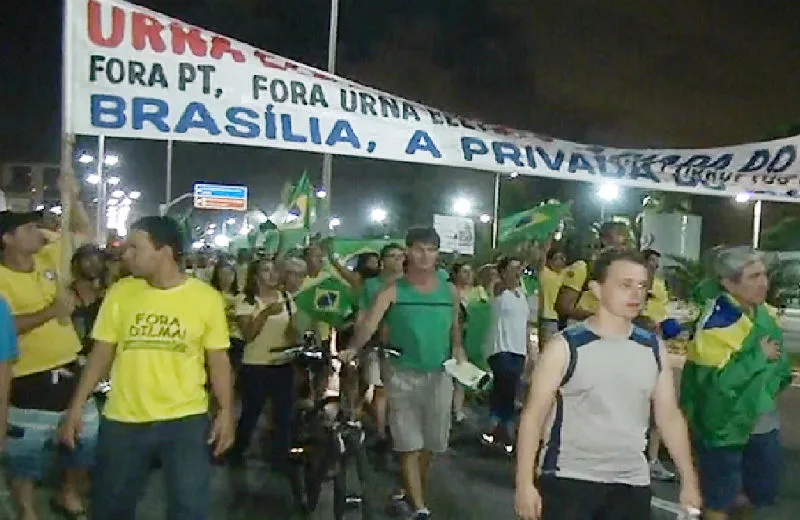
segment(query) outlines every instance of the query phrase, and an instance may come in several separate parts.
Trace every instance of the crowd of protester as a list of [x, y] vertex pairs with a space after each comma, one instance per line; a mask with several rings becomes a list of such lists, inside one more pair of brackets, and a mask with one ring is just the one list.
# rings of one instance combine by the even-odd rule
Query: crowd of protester
[[[430, 519], [425, 490], [434, 455], [448, 449], [451, 428], [472, 414], [467, 390], [441, 368], [451, 358], [488, 369], [493, 379], [480, 442], [517, 455], [517, 511], [523, 519], [599, 518], [640, 520], [649, 516], [650, 479], [675, 479], [659, 458], [662, 437], [681, 479], [681, 504], [699, 508], [705, 502], [707, 519], [724, 520], [732, 511], [775, 501], [780, 453], [775, 397], [787, 384], [787, 366], [774, 316], [764, 302], [768, 283], [762, 257], [750, 249], [731, 249], [719, 254], [716, 279], [719, 288], [695, 334], [679, 403], [663, 341], [668, 322], [666, 285], [659, 273], [659, 252], [629, 250], [629, 229], [615, 222], [602, 226], [597, 254], [570, 257], [558, 242], [544, 244], [531, 256], [500, 255], [491, 263], [475, 266], [456, 258], [445, 266], [439, 255], [439, 237], [432, 228], [410, 229], [404, 243], [389, 243], [381, 251], [362, 253], [350, 269], [332, 254], [329, 241], [313, 242], [298, 253], [242, 250], [235, 255], [208, 250], [185, 254], [181, 228], [168, 217], [145, 217], [133, 224], [125, 243], [99, 248], [88, 241], [89, 223], [72, 183], [62, 182], [64, 196], [74, 199], [71, 219], [62, 231], [42, 229], [41, 214], [1, 212], [0, 221], [0, 444], [19, 520], [37, 520], [34, 487], [55, 471], [59, 482], [49, 506], [67, 517], [100, 520], [132, 520], [155, 460], [165, 473], [168, 517], [173, 520], [209, 518], [212, 464], [246, 465], [260, 419], [268, 403], [269, 459], [273, 471], [284, 475], [292, 440], [292, 421], [304, 384], [284, 351], [312, 330], [323, 343], [336, 338], [330, 325], [310, 318], [297, 307], [295, 295], [332, 273], [346, 282], [357, 297], [350, 334], [337, 347], [343, 360], [358, 359], [358, 350], [375, 341], [401, 349], [401, 357], [390, 362], [373, 354], [362, 366], [377, 455], [397, 454], [402, 476], [391, 502], [397, 512], [418, 520]], [[74, 248], [68, 273], [60, 268], [66, 246]], [[521, 395], [526, 384], [531, 388], [520, 420]], [[742, 388], [751, 406], [744, 407], [734, 399]], [[101, 396], [97, 391], [110, 379], [110, 390]], [[539, 290], [524, 281], [535, 275]]]

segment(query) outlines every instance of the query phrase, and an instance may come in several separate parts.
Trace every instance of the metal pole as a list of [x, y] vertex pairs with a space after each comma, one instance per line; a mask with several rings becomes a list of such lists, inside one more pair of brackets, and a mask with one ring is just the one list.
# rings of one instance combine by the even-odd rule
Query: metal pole
[[756, 200], [754, 205], [753, 214], [752, 246], [756, 249], [759, 247], [761, 227], [762, 211], [762, 200]]
[[166, 190], [165, 203], [168, 204], [172, 199], [171, 195], [172, 181], [172, 172], [173, 150], [173, 141], [168, 139], [167, 144], [166, 173]]
[[[323, 155], [322, 174], [322, 187], [326, 194], [325, 199], [322, 199], [322, 210], [318, 216], [318, 227], [324, 235], [328, 235], [330, 231], [328, 224], [330, 219], [330, 212], [332, 196], [332, 179], [333, 157], [329, 154]], [[328, 48], [328, 61], [327, 68], [330, 73], [335, 73], [337, 43], [338, 39], [338, 24], [339, 0], [331, 0]]]
[[105, 244], [106, 238], [104, 233], [105, 225], [104, 219], [106, 214], [106, 180], [104, 174], [105, 148], [105, 136], [101, 134], [98, 138], [97, 167], [96, 174], [98, 178], [98, 190], [96, 220], [96, 229], [97, 239], [100, 244]]
[[601, 200], [600, 203], [600, 224], [602, 225], [605, 221], [605, 201]]
[[495, 173], [494, 179], [493, 202], [492, 224], [491, 235], [491, 246], [493, 250], [497, 247], [499, 227], [499, 206], [500, 184], [500, 173]]

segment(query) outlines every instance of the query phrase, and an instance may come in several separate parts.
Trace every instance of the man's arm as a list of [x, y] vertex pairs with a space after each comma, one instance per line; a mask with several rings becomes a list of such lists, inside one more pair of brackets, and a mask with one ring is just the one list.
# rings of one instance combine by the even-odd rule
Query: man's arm
[[84, 368], [77, 388], [72, 398], [70, 406], [70, 412], [80, 415], [85, 404], [101, 380], [108, 375], [116, 354], [116, 345], [114, 344], [100, 341], [96, 341], [89, 355], [87, 362]]
[[49, 321], [58, 318], [58, 312], [55, 304], [51, 304], [43, 309], [32, 313], [16, 315], [14, 318], [17, 334], [21, 335], [26, 333], [43, 325]]
[[569, 287], [562, 286], [559, 291], [555, 306], [557, 313], [561, 316], [578, 321], [587, 319], [592, 313], [577, 307], [581, 294], [577, 291]]
[[385, 288], [377, 295], [373, 304], [365, 314], [362, 320], [356, 322], [354, 334], [349, 344], [348, 348], [357, 350], [362, 348], [376, 332], [386, 313], [396, 298], [396, 287], [394, 284]]
[[217, 401], [220, 410], [229, 413], [233, 413], [233, 385], [232, 370], [227, 350], [206, 350], [206, 358], [212, 391]]
[[658, 378], [652, 397], [656, 425], [681, 477], [683, 483], [697, 483], [697, 478], [692, 459], [692, 450], [686, 421], [678, 405], [672, 369], [668, 363], [668, 354], [664, 344], [659, 344], [660, 357], [664, 364]]
[[561, 384], [568, 360], [568, 346], [562, 336], [556, 336], [546, 344], [534, 369], [529, 394], [521, 415], [517, 446], [517, 466], [516, 479], [517, 487], [529, 486], [533, 483], [535, 461], [541, 442], [545, 422], [552, 408], [555, 396]]

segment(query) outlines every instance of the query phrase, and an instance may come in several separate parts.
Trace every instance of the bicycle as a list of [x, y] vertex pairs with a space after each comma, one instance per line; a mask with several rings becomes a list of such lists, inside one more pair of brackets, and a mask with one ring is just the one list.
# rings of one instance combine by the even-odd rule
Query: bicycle
[[[362, 520], [372, 520], [374, 507], [370, 486], [370, 469], [364, 444], [365, 430], [357, 414], [349, 387], [350, 380], [346, 378], [345, 392], [326, 392], [328, 379], [343, 366], [335, 355], [321, 346], [313, 333], [306, 333], [302, 344], [285, 350], [299, 369], [307, 376], [308, 391], [301, 405], [297, 407], [293, 429], [293, 443], [290, 452], [289, 478], [296, 507], [302, 514], [309, 514], [317, 508], [323, 483], [327, 480], [333, 481], [334, 508], [334, 520], [343, 520], [346, 512], [354, 508], [360, 508]], [[351, 465], [355, 467], [360, 486], [360, 494], [348, 494], [348, 476]], [[390, 355], [399, 355], [398, 351], [383, 349]]]

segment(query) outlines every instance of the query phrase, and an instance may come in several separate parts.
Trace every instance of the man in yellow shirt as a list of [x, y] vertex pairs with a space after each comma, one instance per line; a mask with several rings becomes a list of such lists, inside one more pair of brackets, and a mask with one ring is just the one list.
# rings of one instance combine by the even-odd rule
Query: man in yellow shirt
[[[185, 275], [180, 268], [180, 257], [183, 251], [182, 236], [178, 223], [167, 217], [145, 217], [132, 225], [124, 260], [134, 276], [121, 280], [109, 290], [101, 308], [92, 334], [95, 344], [61, 430], [61, 440], [74, 449], [76, 436], [81, 430], [81, 407], [101, 379], [111, 369], [111, 388], [101, 422], [97, 449], [90, 517], [96, 520], [134, 520], [137, 503], [144, 491], [151, 464], [155, 458], [161, 462], [167, 484], [167, 519], [203, 520], [209, 518], [210, 505], [211, 453], [217, 458], [232, 445], [234, 437], [234, 421], [231, 368], [228, 356], [229, 336], [223, 298], [209, 284]], [[209, 424], [209, 397], [206, 384], [209, 378], [217, 403], [217, 412], [213, 424]]]
[[[58, 279], [62, 251], [60, 242], [49, 243], [42, 226], [41, 214], [3, 211], [0, 215], [0, 294], [5, 298], [13, 314], [19, 345], [19, 354], [13, 366], [6, 455], [8, 472], [11, 476], [14, 499], [20, 519], [37, 518], [34, 503], [34, 484], [45, 477], [56, 454], [52, 441], [59, 423], [75, 389], [80, 368], [76, 360], [81, 344], [71, 320], [74, 304], [69, 296], [60, 292]], [[78, 487], [91, 463], [92, 446], [96, 440], [98, 417], [96, 407], [91, 403], [86, 406], [85, 428], [81, 437], [81, 448], [65, 456], [62, 461], [66, 468], [59, 495], [54, 501], [54, 506], [67, 513], [83, 513], [84, 508]], [[76, 233], [88, 230], [88, 219], [78, 200], [77, 185], [63, 176], [59, 181], [63, 197], [72, 197], [73, 211], [69, 228]]]
[[540, 350], [551, 337], [559, 332], [559, 318], [555, 308], [556, 302], [561, 286], [566, 264], [566, 258], [563, 252], [559, 248], [551, 246], [546, 253], [545, 262], [540, 271], [539, 280], [539, 294], [540, 298], [539, 309], [539, 328], [538, 337]]
[[[555, 307], [560, 318], [572, 322], [582, 321], [594, 314], [598, 307], [598, 301], [592, 292], [588, 290], [588, 281], [590, 277], [591, 263], [584, 260], [579, 260], [568, 266], [565, 272]], [[600, 249], [615, 248], [620, 249], [624, 248], [630, 240], [629, 231], [627, 225], [621, 222], [604, 222], [601, 227], [599, 233]]]
[[669, 302], [669, 296], [665, 281], [658, 273], [660, 267], [661, 253], [652, 249], [646, 249], [642, 253], [651, 276], [651, 286], [648, 292], [648, 297], [642, 315], [652, 321], [655, 325], [660, 326], [663, 321], [668, 318], [667, 305]]

